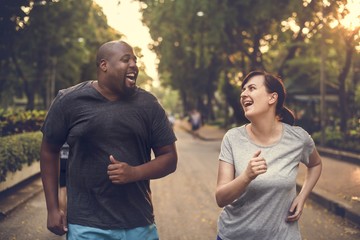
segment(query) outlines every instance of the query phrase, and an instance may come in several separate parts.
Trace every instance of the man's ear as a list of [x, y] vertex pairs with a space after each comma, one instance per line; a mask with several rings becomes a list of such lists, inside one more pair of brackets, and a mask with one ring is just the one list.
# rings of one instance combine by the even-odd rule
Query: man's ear
[[107, 63], [105, 59], [101, 59], [100, 61], [100, 65], [99, 66], [102, 71], [105, 72], [107, 71]]
[[269, 104], [273, 104], [277, 102], [278, 96], [279, 95], [275, 92], [271, 93], [271, 94], [269, 98]]

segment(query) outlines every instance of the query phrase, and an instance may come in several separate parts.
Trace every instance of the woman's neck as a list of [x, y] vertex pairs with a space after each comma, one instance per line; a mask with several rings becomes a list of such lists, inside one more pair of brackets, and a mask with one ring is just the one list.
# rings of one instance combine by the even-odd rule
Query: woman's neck
[[275, 118], [275, 119], [269, 121], [269, 119], [262, 119], [258, 121], [255, 122], [251, 122], [251, 123], [247, 125], [247, 131], [251, 139], [256, 143], [260, 145], [271, 145], [279, 141], [282, 135], [282, 132], [283, 128], [282, 124], [279, 120]]

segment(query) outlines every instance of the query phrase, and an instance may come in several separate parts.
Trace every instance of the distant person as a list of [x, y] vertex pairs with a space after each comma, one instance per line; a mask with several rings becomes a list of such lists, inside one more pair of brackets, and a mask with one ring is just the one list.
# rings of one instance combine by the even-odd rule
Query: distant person
[[194, 109], [190, 112], [189, 121], [190, 119], [191, 128], [193, 135], [197, 137], [199, 134], [199, 130], [202, 124], [202, 120], [200, 112], [195, 109]]
[[66, 172], [67, 162], [69, 155], [69, 145], [66, 143], [64, 143], [60, 150], [60, 164], [59, 183], [59, 205], [60, 209], [64, 212], [65, 216], [67, 211], [67, 205], [66, 207], [67, 202], [66, 185]]
[[[175, 171], [177, 165], [176, 138], [163, 108], [152, 94], [136, 86], [136, 81], [138, 74], [137, 59], [131, 46], [123, 41], [112, 41], [104, 44], [98, 49], [96, 60], [98, 81], [87, 81], [59, 92], [52, 104], [42, 127], [43, 137], [40, 161], [42, 178], [48, 212], [47, 226], [50, 231], [58, 235], [67, 234], [68, 240], [89, 239], [129, 239], [133, 240], [158, 239], [158, 234], [155, 223], [151, 197], [150, 180], [161, 178]], [[68, 161], [66, 184], [67, 190], [67, 218], [59, 208], [58, 190], [59, 154], [61, 147], [67, 141], [71, 150]], [[151, 159], [152, 150], [155, 157]]]
[[[250, 123], [229, 130], [225, 135], [222, 142], [220, 151], [216, 197], [217, 204], [223, 208], [218, 221], [218, 240], [261, 239], [279, 240], [283, 239], [300, 240], [301, 236], [298, 225], [298, 221], [302, 213], [305, 201], [320, 177], [322, 166], [321, 159], [310, 135], [300, 127], [294, 126], [294, 116], [284, 105], [286, 93], [281, 79], [262, 71], [255, 71], [248, 74], [243, 81], [240, 101], [246, 116]], [[307, 168], [307, 174], [303, 187], [297, 196], [296, 181], [299, 163], [303, 163]]]
[[172, 127], [174, 127], [175, 122], [176, 120], [175, 116], [171, 113], [168, 115], [168, 119]]

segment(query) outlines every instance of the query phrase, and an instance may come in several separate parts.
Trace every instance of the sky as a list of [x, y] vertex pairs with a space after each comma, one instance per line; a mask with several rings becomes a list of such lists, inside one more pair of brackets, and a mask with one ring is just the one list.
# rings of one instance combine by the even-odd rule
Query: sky
[[142, 14], [139, 11], [139, 3], [131, 0], [121, 0], [120, 6], [117, 4], [118, 0], [94, 0], [97, 4], [103, 8], [103, 13], [107, 16], [108, 24], [115, 29], [126, 36], [123, 40], [127, 41], [131, 45], [140, 47], [144, 56], [142, 59], [146, 67], [146, 73], [156, 81], [158, 81], [158, 76], [156, 68], [156, 54], [149, 50], [147, 46], [152, 40], [149, 33], [149, 29], [141, 23]]

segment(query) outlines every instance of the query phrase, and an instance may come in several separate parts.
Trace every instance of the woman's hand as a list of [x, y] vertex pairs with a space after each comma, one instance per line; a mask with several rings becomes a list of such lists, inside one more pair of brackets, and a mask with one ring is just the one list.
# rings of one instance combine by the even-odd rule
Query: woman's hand
[[286, 220], [286, 221], [291, 222], [298, 221], [300, 219], [302, 212], [304, 204], [304, 200], [302, 200], [298, 195], [294, 200], [289, 210], [289, 215]]
[[264, 158], [259, 156], [261, 154], [261, 150], [258, 150], [253, 156], [250, 160], [246, 169], [245, 172], [246, 175], [249, 179], [254, 180], [258, 175], [266, 173], [267, 169], [267, 165], [265, 160]]

